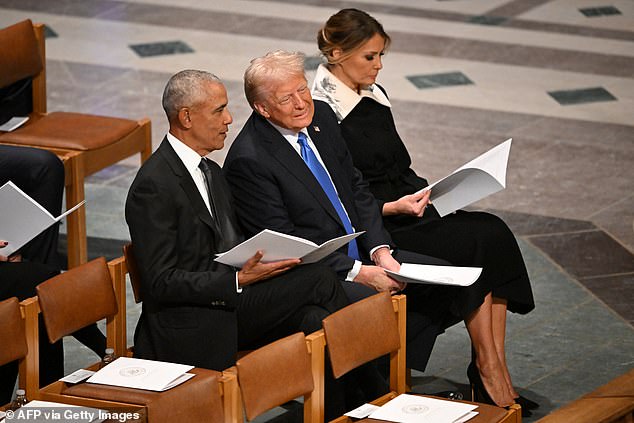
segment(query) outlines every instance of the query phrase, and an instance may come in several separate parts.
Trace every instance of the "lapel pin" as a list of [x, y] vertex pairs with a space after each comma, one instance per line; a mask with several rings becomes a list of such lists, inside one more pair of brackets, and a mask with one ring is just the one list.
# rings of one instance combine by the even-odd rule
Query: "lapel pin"
[[316, 132], [320, 132], [320, 130], [318, 126], [315, 126], [313, 127]]

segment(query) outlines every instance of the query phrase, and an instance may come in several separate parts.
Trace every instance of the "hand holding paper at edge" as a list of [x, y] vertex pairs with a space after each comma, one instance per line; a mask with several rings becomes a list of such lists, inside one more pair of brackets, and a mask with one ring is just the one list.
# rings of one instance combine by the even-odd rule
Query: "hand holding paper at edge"
[[300, 258], [303, 264], [313, 263], [318, 261], [332, 253], [363, 233], [364, 232], [358, 232], [335, 238], [318, 245], [308, 240], [266, 229], [245, 241], [226, 252], [216, 256], [215, 261], [232, 266], [240, 267], [259, 250], [263, 251], [264, 255], [261, 262], [270, 262], [293, 258]]
[[512, 139], [512, 137], [496, 146], [459, 168], [449, 175], [426, 187], [419, 191], [431, 190], [430, 201], [442, 217], [505, 188], [506, 184], [506, 172]]
[[483, 268], [475, 267], [467, 267], [445, 266], [402, 263], [400, 271], [396, 272], [384, 270], [390, 277], [400, 282], [426, 284], [448, 285], [459, 286], [468, 286], [474, 283], [479, 277]]
[[2, 250], [2, 255], [8, 256], [12, 254], [46, 229], [80, 207], [85, 204], [85, 200], [81, 202], [57, 217], [52, 216], [47, 210], [25, 193], [10, 180], [0, 188], [0, 238], [10, 243]]

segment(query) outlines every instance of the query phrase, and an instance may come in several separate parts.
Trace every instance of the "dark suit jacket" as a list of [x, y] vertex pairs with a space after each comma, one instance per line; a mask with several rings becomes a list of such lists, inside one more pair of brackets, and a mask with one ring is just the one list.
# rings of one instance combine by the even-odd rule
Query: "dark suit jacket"
[[[237, 321], [235, 309], [237, 302], [234, 269], [213, 261], [219, 236], [215, 233], [210, 214], [188, 171], [165, 138], [159, 148], [141, 167], [129, 191], [125, 212], [142, 279], [143, 310], [135, 333], [135, 355], [144, 358], [183, 363], [212, 369], [221, 370], [233, 364], [237, 347]], [[217, 189], [227, 194], [214, 196], [217, 207], [230, 211], [230, 195], [219, 168], [214, 162], [213, 171]]]
[[[308, 239], [318, 244], [346, 233], [342, 222], [318, 182], [300, 156], [268, 121], [254, 111], [232, 145], [224, 162], [223, 170], [231, 188], [239, 220], [248, 236], [267, 228]], [[383, 244], [392, 245], [391, 238], [383, 227], [380, 211], [374, 198], [357, 170], [353, 167], [350, 155], [341, 136], [335, 115], [327, 104], [315, 100], [315, 115], [308, 132], [328, 170], [355, 230], [367, 232], [357, 239], [362, 259], [369, 260], [368, 252], [374, 247]], [[324, 260], [343, 278], [352, 267], [354, 260], [346, 255], [347, 247], [344, 247]]]

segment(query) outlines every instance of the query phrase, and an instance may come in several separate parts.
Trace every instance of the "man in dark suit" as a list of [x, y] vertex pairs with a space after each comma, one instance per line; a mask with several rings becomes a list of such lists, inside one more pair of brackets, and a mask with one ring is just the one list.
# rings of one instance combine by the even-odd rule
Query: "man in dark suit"
[[333, 272], [324, 265], [299, 265], [298, 259], [267, 263], [260, 262], [262, 255], [259, 251], [239, 270], [214, 261], [215, 254], [226, 251], [243, 240], [236, 223], [229, 190], [217, 164], [203, 157], [222, 148], [232, 118], [227, 107], [227, 94], [224, 86], [215, 76], [207, 72], [190, 70], [177, 73], [168, 82], [163, 94], [163, 104], [170, 126], [169, 132], [157, 150], [141, 167], [129, 191], [125, 212], [142, 279], [143, 308], [135, 334], [135, 355], [144, 358], [183, 363], [218, 370], [222, 370], [234, 364], [238, 348], [254, 348], [272, 340], [298, 331], [311, 332], [320, 328], [323, 317], [347, 304], [347, 300]]
[[[362, 177], [354, 167], [332, 110], [327, 104], [312, 100], [304, 73], [303, 58], [300, 54], [277, 51], [253, 60], [245, 73], [245, 94], [254, 111], [230, 148], [223, 169], [233, 193], [239, 220], [247, 233], [255, 233], [266, 228], [312, 240], [315, 244], [354, 231], [365, 231], [349, 249], [342, 248], [323, 261], [337, 272], [351, 301], [355, 301], [378, 291], [400, 291], [406, 287], [386, 275], [385, 269], [399, 271], [399, 261], [432, 264], [449, 264], [442, 260], [396, 249], [383, 226], [379, 208]], [[435, 304], [426, 304], [427, 291], [434, 290], [420, 285], [408, 288], [408, 310], [417, 311], [424, 306], [426, 314], [408, 313], [408, 365], [424, 370], [436, 336], [444, 325], [446, 302], [435, 296]]]

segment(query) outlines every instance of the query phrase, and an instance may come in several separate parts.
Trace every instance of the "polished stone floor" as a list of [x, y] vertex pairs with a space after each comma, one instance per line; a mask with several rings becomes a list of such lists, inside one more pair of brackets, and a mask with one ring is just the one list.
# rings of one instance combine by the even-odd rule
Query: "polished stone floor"
[[[328, 16], [343, 7], [359, 7], [377, 17], [394, 39], [378, 81], [389, 91], [400, 133], [408, 147], [416, 170], [433, 182], [504, 139], [514, 137], [505, 189], [473, 206], [495, 212], [509, 223], [520, 243], [533, 284], [537, 308], [526, 316], [510, 315], [507, 342], [508, 360], [515, 384], [522, 394], [543, 404], [530, 422], [634, 367], [634, 99], [634, 2], [627, 0], [226, 0], [206, 1], [130, 0], [0, 0], [0, 27], [27, 18], [47, 24], [48, 111], [63, 110], [137, 118], [147, 116], [152, 119], [154, 147], [158, 146], [167, 128], [159, 100], [163, 86], [172, 73], [185, 68], [202, 68], [218, 74], [227, 84], [234, 121], [228, 146], [250, 113], [242, 91], [241, 77], [250, 59], [278, 47], [306, 52], [309, 78], [318, 62], [315, 33]], [[129, 236], [123, 217], [125, 194], [139, 166], [135, 157], [90, 177], [86, 186], [89, 254], [115, 257]], [[414, 373], [414, 389], [420, 393], [466, 388], [466, 366], [469, 360], [469, 342], [464, 325], [455, 326], [440, 337], [426, 373]], [[95, 358], [68, 340], [66, 369], [70, 371]], [[139, 307], [129, 305], [131, 335]], [[222, 164], [226, 148], [210, 156]]]

